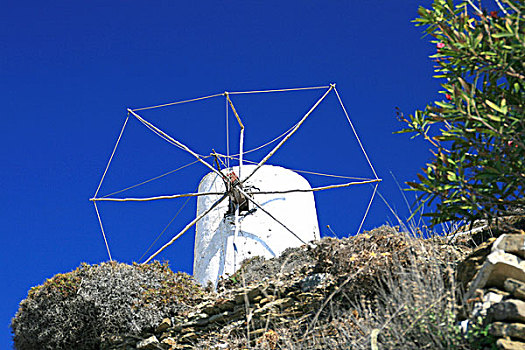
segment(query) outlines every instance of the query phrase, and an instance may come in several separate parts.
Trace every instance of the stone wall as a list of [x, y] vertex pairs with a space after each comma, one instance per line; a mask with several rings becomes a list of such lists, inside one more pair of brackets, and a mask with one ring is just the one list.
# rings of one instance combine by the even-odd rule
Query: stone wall
[[[268, 323], [278, 323], [282, 325], [300, 319], [302, 315], [309, 314], [318, 309], [328, 290], [332, 290], [335, 286], [336, 281], [328, 278], [323, 274], [314, 274], [304, 278], [298, 278], [289, 274], [282, 276], [284, 280], [264, 282], [245, 287], [238, 288], [221, 297], [208, 300], [195, 307], [193, 312], [189, 313], [183, 318], [165, 318], [154, 332], [137, 337], [116, 337], [102, 347], [106, 350], [157, 349], [194, 349], [195, 342], [201, 337], [219, 340], [213, 344], [213, 349], [221, 349], [221, 338], [235, 335], [240, 330], [249, 333], [248, 337], [252, 339], [255, 344], [266, 342], [270, 345], [274, 336], [271, 329], [268, 329]], [[246, 328], [247, 318], [252, 329]], [[224, 350], [228, 346], [224, 342]]]
[[481, 320], [483, 326], [489, 325], [489, 333], [497, 338], [496, 346], [500, 349], [525, 349], [525, 234], [504, 234], [496, 238], [492, 238], [475, 249], [469, 257], [458, 266], [458, 280], [465, 291], [463, 301], [465, 306], [464, 315], [466, 320], [461, 323], [465, 330]]

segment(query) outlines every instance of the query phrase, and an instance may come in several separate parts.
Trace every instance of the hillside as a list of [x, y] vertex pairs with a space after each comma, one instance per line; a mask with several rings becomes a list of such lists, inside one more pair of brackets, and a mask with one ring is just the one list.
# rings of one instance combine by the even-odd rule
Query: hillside
[[[272, 349], [325, 349], [370, 348], [373, 331], [380, 328], [379, 342], [387, 338], [391, 346], [402, 348], [418, 348], [426, 344], [445, 344], [455, 336], [451, 327], [456, 309], [456, 297], [452, 291], [456, 266], [472, 250], [466, 242], [451, 245], [443, 238], [424, 239], [409, 237], [392, 227], [384, 226], [356, 236], [342, 239], [325, 238], [311, 245], [286, 250], [281, 256], [268, 260], [256, 257], [243, 263], [243, 267], [232, 276], [221, 280], [216, 292], [210, 288], [202, 289], [183, 274], [173, 274], [166, 265], [136, 266], [113, 263], [81, 267], [71, 273], [58, 275], [32, 290], [23, 302], [13, 324], [17, 349], [50, 348], [71, 348], [71, 342], [78, 349], [238, 349], [249, 348]], [[61, 319], [56, 323], [52, 312], [48, 312], [44, 321], [39, 305], [60, 308]], [[87, 333], [92, 341], [81, 340]], [[77, 314], [63, 315], [66, 311]]]

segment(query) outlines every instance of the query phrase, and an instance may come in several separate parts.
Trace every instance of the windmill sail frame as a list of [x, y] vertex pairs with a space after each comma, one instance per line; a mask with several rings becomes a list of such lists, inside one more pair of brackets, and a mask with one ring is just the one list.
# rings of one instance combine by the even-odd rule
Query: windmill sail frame
[[[234, 196], [234, 191], [243, 195], [253, 205], [281, 225], [294, 236], [305, 243], [300, 237], [277, 218], [261, 206], [256, 199], [258, 195], [269, 194], [279, 194], [307, 192], [314, 192], [347, 187], [356, 185], [371, 184], [374, 188], [373, 192], [358, 230], [361, 230], [377, 190], [377, 186], [381, 180], [378, 176], [349, 117], [349, 116], [334, 83], [327, 86], [283, 89], [227, 92], [154, 106], [133, 109], [127, 108], [128, 113], [95, 193], [89, 200], [93, 202], [109, 258], [112, 261], [111, 253], [97, 203], [105, 201], [118, 202], [141, 202], [172, 199], [223, 195], [212, 206], [197, 216], [160, 248], [143, 262], [145, 264], [151, 261], [227, 198]], [[274, 154], [296, 133], [315, 110], [331, 92], [334, 92], [341, 107], [375, 178], [317, 187], [309, 189], [291, 189], [276, 191], [256, 191], [252, 192], [244, 188], [250, 178], [263, 167]], [[185, 193], [147, 197], [114, 197], [110, 195], [99, 196], [99, 192], [109, 169], [131, 115], [148, 129], [167, 142], [191, 155], [196, 159], [193, 163], [200, 163], [221, 178], [228, 186], [225, 192], [207, 192]], [[229, 133], [227, 129], [227, 155], [222, 155], [214, 152], [214, 156], [226, 160], [228, 164], [231, 159], [238, 161], [238, 176], [241, 180], [234, 184], [221, 170], [216, 168], [205, 160], [210, 157], [199, 154], [140, 115], [140, 111], [171, 106], [214, 98], [223, 96], [231, 109], [239, 126], [239, 154], [229, 155]], [[316, 89], [326, 90], [323, 94], [302, 117], [298, 122], [277, 138], [263, 145], [248, 151], [244, 151], [244, 142], [245, 126], [231, 98], [234, 95], [311, 90]], [[246, 177], [243, 173], [244, 155], [278, 140], [282, 138], [255, 166]], [[240, 209], [237, 202], [234, 213], [235, 237], [239, 235], [239, 225]], [[347, 176], [340, 176], [311, 172], [311, 173], [334, 177], [351, 178]]]

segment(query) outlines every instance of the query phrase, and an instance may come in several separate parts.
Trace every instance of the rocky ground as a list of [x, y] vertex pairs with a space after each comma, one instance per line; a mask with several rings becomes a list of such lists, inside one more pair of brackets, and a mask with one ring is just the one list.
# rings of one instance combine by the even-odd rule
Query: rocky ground
[[402, 272], [415, 266], [440, 274], [470, 253], [470, 248], [464, 244], [448, 245], [445, 239], [438, 238], [427, 240], [409, 238], [395, 228], [384, 226], [357, 236], [342, 239], [326, 238], [311, 245], [286, 250], [280, 257], [268, 260], [256, 257], [244, 262], [242, 268], [233, 275], [221, 280], [216, 291], [209, 290], [204, 294], [200, 303], [189, 312], [165, 318], [153, 332], [143, 334], [139, 337], [115, 337], [104, 345], [104, 349], [230, 349], [251, 347], [269, 349], [283, 348], [306, 349], [348, 348], [349, 344], [370, 344], [370, 332], [359, 323], [364, 313], [362, 302], [373, 300], [388, 281], [396, 278], [396, 272]]
[[31, 290], [12, 322], [15, 344], [18, 350], [33, 349], [131, 350], [136, 349], [466, 349], [525, 349], [525, 271], [525, 222], [524, 217], [508, 226], [481, 224], [465, 228], [460, 234], [427, 238], [401, 232], [398, 228], [385, 226], [344, 239], [329, 238], [287, 250], [281, 256], [268, 260], [258, 257], [245, 261], [237, 272], [220, 280], [217, 289], [200, 287], [186, 274], [172, 272], [166, 264], [128, 265], [114, 262], [82, 266], [71, 272], [57, 275]]

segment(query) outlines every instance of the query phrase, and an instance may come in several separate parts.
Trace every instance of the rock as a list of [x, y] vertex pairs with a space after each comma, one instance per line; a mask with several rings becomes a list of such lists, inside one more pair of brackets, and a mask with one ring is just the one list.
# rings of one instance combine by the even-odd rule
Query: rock
[[159, 341], [162, 343], [163, 340], [168, 338], [172, 336], [172, 333], [168, 331], [166, 332], [164, 332], [159, 335], [159, 334], [156, 335]]
[[190, 312], [187, 317], [190, 319], [196, 319], [209, 317], [207, 316], [209, 315], [203, 312], [195, 311], [197, 312]]
[[489, 312], [489, 316], [493, 319], [497, 321], [524, 322], [525, 322], [525, 302], [520, 300], [515, 299], [511, 299], [495, 304], [490, 308]]
[[195, 326], [200, 327], [202, 327], [206, 326], [209, 322], [209, 318], [200, 318], [202, 319], [197, 319], [195, 322]]
[[459, 283], [462, 288], [466, 289], [467, 284], [471, 281], [478, 271], [483, 263], [487, 255], [491, 253], [492, 242], [496, 239], [492, 239], [488, 241], [483, 243], [479, 246], [464, 260], [458, 265], [457, 272], [457, 279]]
[[259, 296], [261, 294], [261, 290], [257, 287], [253, 288], [243, 288], [239, 290], [235, 296], [235, 303], [238, 304], [242, 304], [246, 302], [246, 301], [251, 302], [253, 301], [255, 297]]
[[177, 344], [176, 340], [170, 337], [167, 338], [162, 340], [161, 343], [161, 344], [165, 344], [169, 346], [174, 348]]
[[304, 292], [306, 293], [297, 294], [296, 298], [302, 302], [303, 302], [314, 299], [319, 299], [323, 297], [323, 294], [319, 293]]
[[485, 261], [475, 276], [468, 289], [467, 298], [471, 298], [474, 290], [492, 286], [502, 288], [504, 281], [508, 278], [512, 278], [521, 281], [525, 281], [525, 260], [522, 259], [514, 255], [501, 250], [497, 250], [488, 255]]
[[186, 327], [182, 329], [180, 333], [184, 334], [191, 333], [192, 333], [196, 330], [192, 327]]
[[508, 337], [521, 339], [525, 341], [525, 324], [519, 323], [512, 323], [494, 322], [490, 327], [489, 333], [497, 337], [509, 338]]
[[520, 256], [521, 258], [525, 258], [525, 235], [517, 234], [504, 234], [497, 238], [492, 247], [492, 251], [500, 250]]
[[270, 311], [274, 308], [276, 308], [280, 309], [290, 305], [294, 302], [291, 298], [284, 298], [282, 299], [278, 299], [274, 301], [270, 302], [266, 304], [260, 308], [255, 310], [253, 313], [254, 316], [260, 316], [264, 314], [266, 313], [264, 312]]
[[498, 349], [509, 350], [525, 350], [525, 344], [521, 342], [508, 340], [506, 339], [498, 339], [496, 343], [496, 345]]
[[161, 333], [168, 329], [172, 324], [170, 318], [164, 318], [160, 324], [157, 327], [155, 332], [157, 333]]
[[221, 300], [221, 301], [216, 304], [216, 305], [220, 311], [230, 310], [234, 308], [235, 304], [233, 301], [229, 300]]
[[483, 297], [483, 302], [488, 304], [488, 306], [487, 308], [493, 305], [494, 304], [501, 302], [503, 298], [503, 295], [493, 292], [487, 292]]
[[143, 349], [147, 350], [152, 349], [158, 349], [159, 347], [159, 342], [157, 338], [154, 335], [150, 337], [141, 341], [140, 341], [136, 344], [136, 348], [139, 349]]
[[513, 296], [523, 300], [525, 300], [525, 282], [523, 282], [510, 278], [508, 278], [504, 283], [504, 289], [513, 295]]
[[489, 309], [494, 305], [501, 302], [503, 299], [503, 295], [493, 292], [490, 292], [483, 294], [479, 297], [480, 301], [476, 302], [473, 307], [471, 313], [475, 317], [480, 316], [485, 317]]
[[486, 293], [492, 292], [500, 295], [504, 298], [509, 298], [512, 296], [511, 293], [507, 292], [507, 291], [492, 287], [487, 289], [486, 288]]
[[260, 304], [265, 304], [272, 301], [276, 300], [276, 296], [272, 295], [269, 295], [264, 298], [260, 300]]
[[195, 333], [191, 332], [185, 334], [179, 338], [180, 342], [187, 342], [191, 340], [195, 339], [199, 336]]
[[326, 278], [326, 274], [322, 273], [319, 273], [308, 276], [301, 280], [300, 285], [301, 289], [303, 292], [307, 292], [315, 288], [321, 284]]
[[202, 308], [203, 312], [211, 316], [212, 315], [219, 313], [221, 311], [219, 307], [213, 304], [211, 304]]
[[216, 314], [210, 317], [208, 321], [209, 322], [213, 323], [217, 322], [221, 322], [224, 321], [225, 318], [228, 313], [228, 311], [224, 311], [223, 313]]

